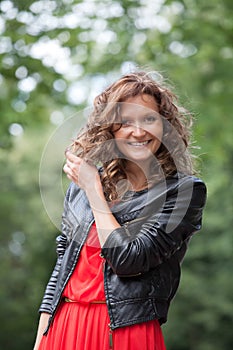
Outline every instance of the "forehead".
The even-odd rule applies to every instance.
[[[134,113],[143,114],[147,114],[152,111],[159,112],[159,107],[154,97],[150,95],[146,94],[142,94],[140,95],[134,96],[127,99],[122,103],[121,108],[121,114],[126,115]]]

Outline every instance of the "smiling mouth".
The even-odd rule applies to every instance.
[[[140,147],[148,145],[151,140],[146,140],[148,141],[136,142],[128,142],[129,145],[136,147]]]

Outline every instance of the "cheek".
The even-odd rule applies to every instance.
[[[158,138],[161,143],[163,138],[163,133],[164,129],[163,131],[163,126],[162,124],[159,130],[158,129],[158,134],[157,138]]]
[[[115,141],[116,149],[118,149],[118,151],[122,152],[124,150],[124,146],[122,140],[122,138],[115,138]]]
[[[123,130],[119,129],[118,131],[114,132],[114,137],[115,143],[118,148],[122,148],[121,147],[123,140],[125,140],[125,133],[121,131]]]
[[[113,135],[115,139],[118,139],[123,137],[122,125],[118,126],[120,125],[115,125],[115,130],[113,131]]]
[[[151,134],[157,141],[162,142],[163,134],[163,125],[164,124],[160,123],[155,127],[154,126],[153,130],[149,129],[151,130],[147,129],[147,132]]]

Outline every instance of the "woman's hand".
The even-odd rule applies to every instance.
[[[49,321],[50,315],[51,314],[46,313],[41,313],[37,334],[35,344],[33,350],[38,350],[40,345],[41,340],[44,332],[47,327]]]
[[[77,185],[85,191],[91,207],[95,220],[100,242],[102,246],[111,232],[120,226],[119,224],[113,215],[105,198],[99,174],[97,169],[95,166],[91,165],[83,159],[74,155],[68,151],[66,154],[67,159],[63,169],[69,179],[76,183]]]
[[[91,165],[86,161],[83,159],[72,154],[71,152],[67,151],[66,154],[66,163],[63,168],[64,171],[69,179],[75,183],[87,193],[90,191],[98,191],[99,188],[102,187],[98,171],[96,167],[92,165]]]

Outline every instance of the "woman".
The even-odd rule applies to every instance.
[[[71,350],[105,350],[109,349],[122,350],[165,350],[160,324],[166,322],[170,303],[178,288],[180,277],[180,266],[192,235],[201,228],[202,213],[206,198],[206,187],[201,180],[193,176],[192,159],[189,149],[189,127],[186,113],[175,105],[175,97],[168,89],[160,85],[145,72],[136,72],[124,76],[114,83],[95,99],[93,111],[86,125],[66,153],[66,162],[64,170],[71,182],[65,198],[62,226],[62,233],[57,239],[57,247],[58,259],[45,293],[40,309],[41,314],[35,350]]]

